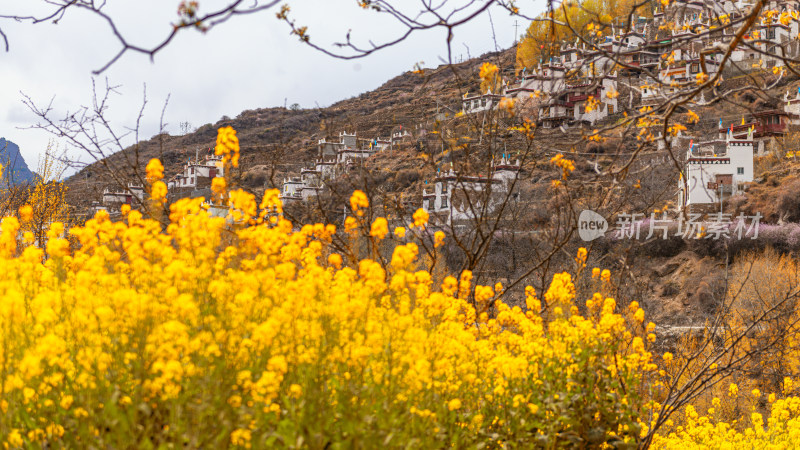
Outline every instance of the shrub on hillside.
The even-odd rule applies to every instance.
[[[404,189],[410,186],[416,182],[421,179],[421,173],[419,169],[403,169],[396,173],[398,174],[395,177],[395,182],[396,184],[395,189],[400,190]]]
[[[800,180],[795,180],[781,187],[780,195],[778,199],[778,213],[784,220],[796,222],[800,220]]]

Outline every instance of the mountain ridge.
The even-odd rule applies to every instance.
[[[0,163],[3,167],[1,182],[5,185],[16,185],[30,183],[34,182],[36,176],[29,168],[24,158],[21,154],[19,146],[6,138],[0,136]]]

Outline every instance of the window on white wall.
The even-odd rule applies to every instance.
[[[744,167],[738,167],[737,170],[737,174],[739,175],[743,175],[744,173]]]

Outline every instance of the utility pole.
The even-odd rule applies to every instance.
[[[519,41],[519,36],[518,31],[519,25],[517,20],[516,19],[514,23],[515,33],[515,39],[514,43],[517,44]]]

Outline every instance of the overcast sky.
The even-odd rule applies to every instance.
[[[110,115],[117,127],[132,126],[142,102],[143,86],[147,85],[148,104],[142,129],[145,140],[157,132],[160,113],[166,98],[170,95],[165,117],[168,133],[178,134],[180,122],[188,121],[195,127],[215,122],[224,115],[234,117],[243,110],[297,103],[304,107],[325,106],[376,88],[391,78],[424,61],[423,67],[437,67],[446,55],[445,32],[440,29],[414,35],[403,43],[363,59],[347,61],[333,59],[299,43],[275,17],[274,10],[255,15],[238,17],[204,34],[190,30],[181,34],[151,62],[147,56],[129,53],[96,79],[98,85],[109,83],[122,86],[110,105]],[[43,106],[52,100],[56,118],[91,102],[92,70],[102,67],[120,48],[105,24],[87,13],[74,11],[57,24],[34,25],[0,22],[10,41],[10,53],[0,53],[0,136],[17,143],[33,171],[51,136],[41,130],[24,130],[38,120],[22,102],[22,92]],[[298,24],[307,25],[312,39],[320,43],[340,40],[350,28],[354,39],[380,41],[396,37],[400,29],[397,24],[355,7],[355,0],[308,0],[300,4],[290,2]],[[177,0],[118,0],[109,11],[118,21],[122,31],[136,44],[147,45],[161,40],[176,17]],[[469,24],[456,29],[453,46],[456,57],[467,57],[467,46],[472,57],[495,49],[489,15],[485,14]],[[491,9],[498,47],[510,47],[515,39],[514,19],[502,9]],[[39,0],[0,0],[1,13],[29,11]],[[529,14],[543,3],[539,0],[523,0],[521,4]],[[200,1],[201,8],[209,9],[224,0]],[[415,5],[417,1],[401,0],[406,5]],[[520,33],[526,24],[519,20]]]

